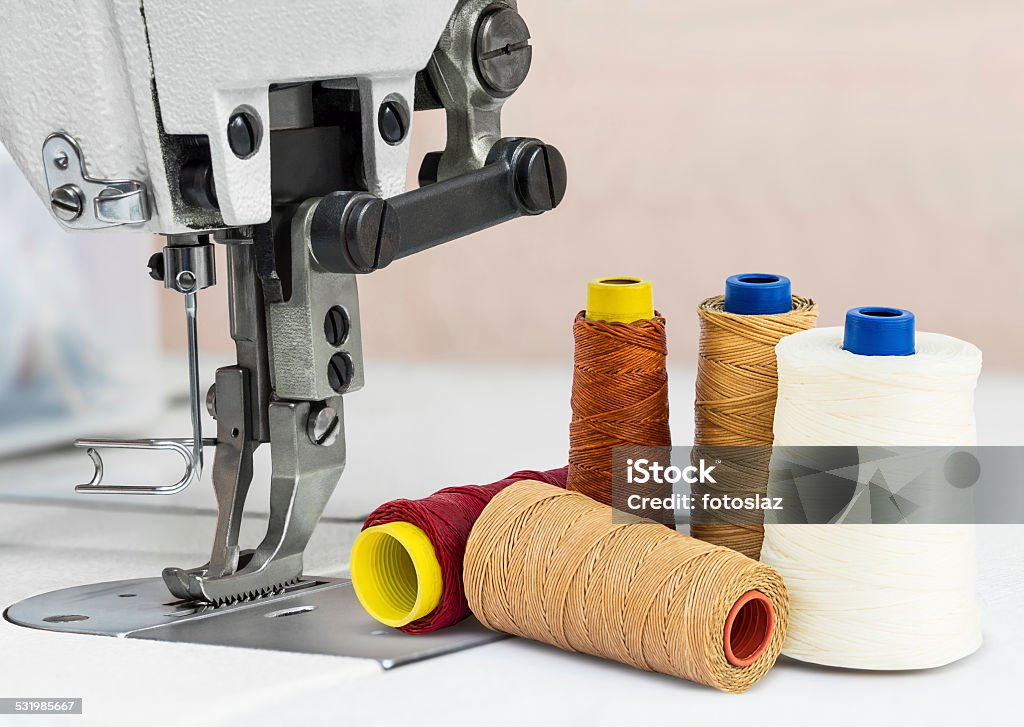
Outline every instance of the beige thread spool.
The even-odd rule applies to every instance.
[[[777,572],[734,551],[695,540],[657,524],[617,512],[581,494],[566,491],[535,481],[523,481],[506,488],[487,505],[470,534],[463,568],[467,600],[475,616],[490,629],[542,641],[570,651],[586,653],[716,687],[727,692],[743,692],[761,679],[776,661],[786,633],[789,609],[786,587]]]

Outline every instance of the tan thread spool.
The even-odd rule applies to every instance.
[[[715,459],[714,450],[703,452],[700,447],[735,447],[728,456],[716,472],[717,484],[694,485],[694,494],[726,494],[744,497],[766,493],[774,413],[778,386],[775,346],[784,336],[815,327],[818,307],[811,299],[792,295],[793,307],[790,312],[765,315],[739,315],[724,311],[724,295],[704,300],[698,308],[700,331],[696,386],[694,458]],[[764,535],[763,523],[752,523],[749,511],[735,514],[736,522],[727,522],[729,511],[720,511],[704,519],[695,511],[690,534],[702,540],[734,549],[753,559],[758,559]]]
[[[585,496],[534,481],[521,481],[503,490],[487,505],[469,536],[464,567],[465,595],[474,614],[487,628],[548,643],[563,649],[613,659],[644,670],[660,672],[732,692],[743,692],[763,677],[779,656],[788,623],[789,604],[785,585],[776,571],[736,552],[699,541],[652,522],[617,512]]]

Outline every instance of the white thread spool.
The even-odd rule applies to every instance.
[[[791,595],[791,621],[783,653],[803,661],[849,668],[892,670],[937,667],[972,654],[981,644],[980,618],[975,593],[975,525],[767,525],[760,560],[781,572]],[[797,333],[782,340],[777,347],[779,390],[774,423],[775,445],[886,446],[967,446],[975,444],[974,391],[981,364],[981,352],[971,344],[940,334],[918,333],[914,355],[859,355],[843,349],[844,328],[826,328]],[[913,320],[910,316],[910,342],[913,351]]]

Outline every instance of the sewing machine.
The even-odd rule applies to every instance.
[[[53,216],[68,230],[128,229],[166,236],[166,246],[148,263],[151,276],[183,299],[187,325],[191,404],[191,436],[133,440],[83,439],[76,442],[93,461],[94,477],[76,488],[82,494],[172,495],[194,483],[203,472],[205,447],[214,447],[212,478],[219,512],[209,562],[193,567],[167,566],[160,579],[100,584],[35,597],[9,608],[8,618],[24,625],[57,630],[157,638],[204,640],[185,633],[189,622],[206,624],[214,643],[225,643],[231,618],[340,600],[324,611],[349,613],[357,608],[346,582],[303,577],[303,552],[345,465],[343,398],[364,384],[356,277],[383,269],[397,260],[517,217],[537,215],[558,206],[566,187],[566,166],[557,149],[533,138],[501,137],[500,110],[531,70],[530,34],[513,0],[252,0],[212,3],[201,0],[92,0],[82,3],[17,4],[8,8],[3,26],[0,137]],[[219,369],[208,393],[200,391],[197,343],[197,301],[200,291],[217,283],[213,245],[224,245],[235,365]],[[184,473],[175,483],[157,485],[109,482],[102,457],[104,449],[165,450],[181,456]],[[253,472],[253,451],[269,443],[272,460],[270,515],[266,536],[253,550],[239,544],[239,528]],[[442,108],[447,114],[447,146],[422,160],[419,189],[404,191],[414,110]],[[308,649],[359,655],[358,639],[340,635],[337,648],[309,645]],[[202,406],[216,419],[216,437],[203,438]]]

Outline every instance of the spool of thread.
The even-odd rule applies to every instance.
[[[751,273],[730,276],[726,281],[725,295],[709,298],[699,305],[700,332],[695,405],[695,446],[692,459],[723,459],[716,471],[716,483],[695,484],[693,491],[700,499],[704,494],[746,497],[766,493],[777,385],[775,346],[784,337],[815,326],[818,308],[811,299],[791,295],[791,281],[782,275]],[[712,513],[694,511],[690,535],[711,543],[729,547],[757,560],[763,537],[763,524],[751,521],[751,513],[723,511]],[[713,448],[706,453],[701,447],[729,448],[727,457],[716,457]]]
[[[975,562],[974,525],[875,524],[783,525],[767,523],[761,561],[776,567],[786,580],[792,599],[792,622],[783,653],[800,660],[833,666],[879,670],[930,668],[946,664],[974,652],[982,642],[974,582]],[[845,328],[826,328],[795,334],[777,344],[779,389],[775,418],[775,444],[789,446],[967,446],[976,443],[972,398],[981,365],[981,352],[971,344],[940,334],[914,333],[914,315],[898,309],[870,307],[849,311]]]
[[[580,492],[604,504],[614,505],[612,481],[613,448],[621,447],[646,452],[659,447],[659,460],[667,465],[670,444],[665,321],[654,309],[652,285],[648,281],[632,277],[611,277],[592,280],[588,285],[587,308],[577,315],[573,327],[575,349],[571,407],[568,489]],[[671,494],[671,485],[657,484],[627,493],[663,498]],[[675,527],[671,511],[651,510],[635,513]]]
[[[539,482],[523,481],[504,489],[488,504],[475,524],[467,545],[464,574],[467,599],[474,614],[487,628],[544,642],[566,650],[587,653],[708,685],[729,692],[743,692],[763,677],[777,659],[788,623],[788,600],[784,583],[776,571],[733,551],[690,538],[652,522],[621,514],[613,519],[612,509],[580,494],[561,490]]]
[[[490,485],[450,487],[418,500],[399,499],[383,504],[370,514],[352,548],[350,563],[354,591],[367,613],[380,622],[411,634],[429,633],[458,623],[470,614],[463,590],[462,571],[466,544],[471,528],[487,503],[505,487],[524,479],[538,480],[564,489],[567,467],[544,472],[525,470]]]

